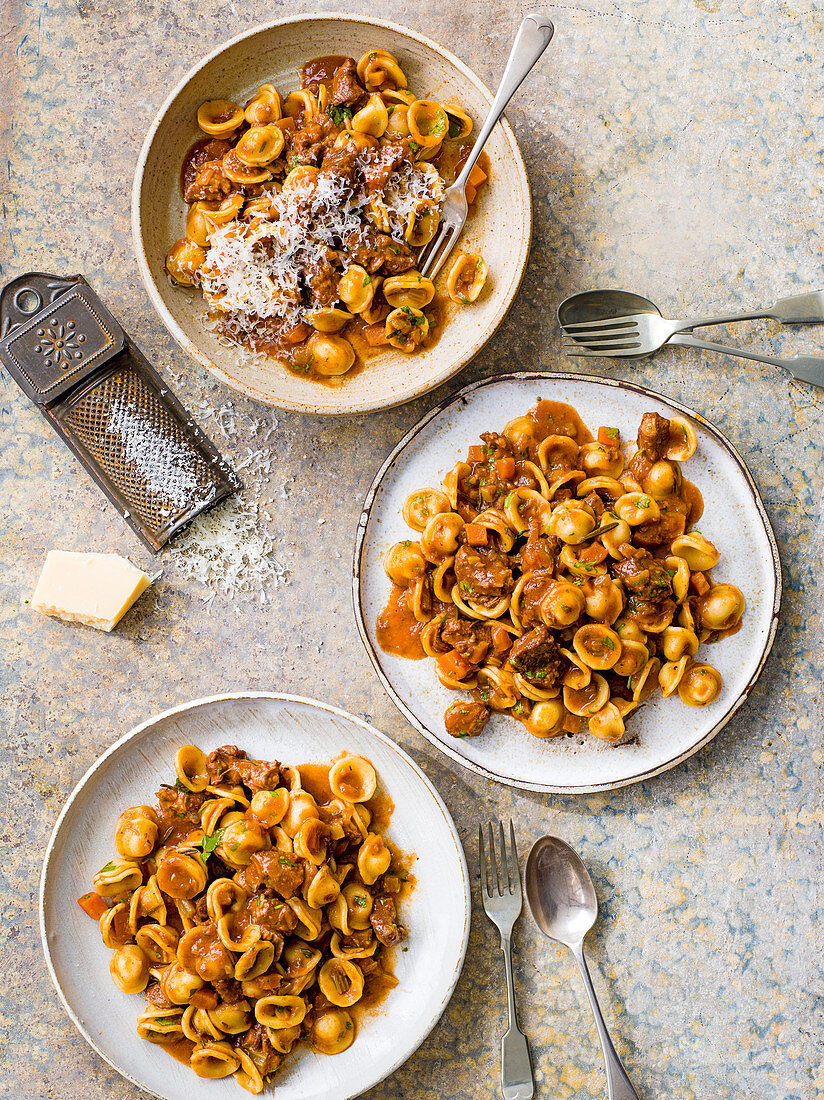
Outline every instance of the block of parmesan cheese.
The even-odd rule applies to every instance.
[[[110,632],[151,582],[151,578],[127,559],[116,554],[75,552],[50,550],[32,598],[31,605],[35,610],[68,622],[76,622]]]

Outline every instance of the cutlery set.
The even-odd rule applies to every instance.
[[[802,356],[783,358],[765,355],[751,350],[698,339],[692,335],[693,329],[762,318],[774,319],[784,325],[824,323],[824,291],[784,298],[770,306],[748,312],[727,314],[689,320],[664,319],[654,302],[633,293],[616,290],[596,290],[573,295],[562,302],[558,309],[558,319],[563,335],[562,349],[571,357],[599,357],[633,359],[649,356],[668,343],[740,357],[780,367],[799,380],[824,388],[824,357]]]
[[[583,951],[584,939],[595,923],[598,913],[597,898],[592,880],[584,864],[574,850],[560,838],[543,836],[534,843],[527,859],[525,878],[528,904],[534,920],[543,934],[571,951],[579,968],[598,1031],[606,1068],[608,1100],[639,1100],[611,1041],[590,976]],[[478,832],[478,851],[481,894],[485,912],[500,933],[505,966],[508,1018],[508,1027],[501,1041],[501,1090],[504,1100],[529,1100],[535,1094],[531,1057],[527,1040],[519,1026],[515,1001],[511,954],[512,930],[522,911],[523,898],[514,827],[510,819],[508,842],[502,821],[498,823],[498,849],[492,822],[488,823],[486,840],[482,825]]]

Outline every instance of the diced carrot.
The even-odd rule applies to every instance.
[[[476,546],[487,546],[489,540],[487,528],[481,524],[473,523],[465,525],[465,529],[466,540],[469,545]]]
[[[597,435],[598,442],[607,446],[616,447],[620,444],[621,440],[620,435],[620,430],[613,427],[599,427]]]
[[[85,894],[78,899],[78,903],[87,915],[98,921],[102,915],[106,912],[108,907],[103,899],[97,893],[92,891]]]
[[[486,173],[476,164],[471,171],[465,189],[465,193],[468,204],[474,202],[478,190],[488,178]]]
[[[692,573],[690,579],[690,585],[699,596],[702,596],[709,591],[710,585],[704,573],[699,571]]]
[[[502,656],[509,651],[513,643],[513,639],[507,630],[503,626],[498,623],[491,624],[491,637],[493,653],[497,656]]]
[[[579,553],[578,557],[580,562],[599,564],[604,561],[608,554],[607,548],[598,542],[592,542]]]
[[[480,463],[484,461],[486,456],[484,447],[480,445],[475,445],[469,447],[468,454],[468,461],[471,463]]]
[[[466,661],[454,649],[437,657],[437,663],[441,671],[447,678],[459,680],[465,678],[471,670],[472,666]]]
[[[515,459],[510,455],[506,455],[496,460],[495,466],[497,476],[499,480],[509,480],[515,475]]]

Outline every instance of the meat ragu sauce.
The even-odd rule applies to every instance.
[[[160,787],[157,804],[131,807],[121,814],[114,837],[118,853],[94,878],[94,891],[79,900],[86,912],[98,919],[105,945],[113,950],[110,967],[114,983],[125,992],[144,994],[146,1005],[136,1024],[140,1038],[158,1044],[204,1079],[234,1076],[248,1092],[259,1093],[294,1045],[306,1039],[318,1053],[339,1054],[353,1043],[360,1013],[379,1004],[394,987],[394,950],[406,936],[397,909],[415,886],[409,868],[415,855],[401,853],[384,834],[394,808],[368,759],[345,752],[326,765],[293,766],[251,759],[234,745],[226,745],[205,756],[196,746],[183,746],[175,758],[176,784]]]
[[[689,421],[647,413],[642,417],[635,452],[627,456],[617,427],[601,426],[595,440],[572,406],[541,400],[498,432],[488,431],[444,479],[443,489],[423,488],[407,497],[402,515],[417,537],[392,545],[383,561],[393,588],[377,623],[377,640],[385,651],[401,657],[434,657],[439,681],[450,690],[470,692],[472,701],[453,703],[445,713],[446,732],[459,737],[480,734],[492,711],[511,714],[538,738],[580,733],[585,721],[590,734],[612,745],[631,739],[625,721],[656,688],[690,706],[705,706],[717,697],[723,684],[717,669],[695,658],[701,642],[714,642],[739,630],[746,602],[736,586],[712,581],[709,572],[719,559],[718,550],[693,527],[704,511],[700,491],[683,477],[679,464],[693,454],[698,440]]]
[[[263,85],[246,107],[219,99],[202,104],[197,120],[208,135],[194,144],[184,159],[180,176],[181,196],[189,205],[185,236],[173,244],[166,261],[167,274],[181,286],[199,286],[210,308],[211,324],[224,341],[278,358],[296,373],[332,386],[362,369],[371,356],[390,346],[407,353],[435,344],[447,320],[446,299],[469,306],[480,294],[487,273],[481,257],[456,254],[438,290],[417,272],[418,256],[437,230],[442,192],[462,167],[471,148],[472,122],[460,106],[415,98],[395,57],[378,49],[359,60],[334,54],[309,60],[299,69],[301,88],[282,99],[272,85]],[[466,187],[471,213],[490,170],[489,158],[482,153]]]

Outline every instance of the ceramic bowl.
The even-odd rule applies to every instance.
[[[173,286],[163,271],[169,245],[183,235],[186,207],[179,194],[179,170],[185,153],[201,134],[196,125],[196,109],[205,100],[220,97],[244,103],[262,83],[271,82],[283,92],[298,86],[297,67],[312,57],[333,53],[360,56],[371,48],[387,49],[398,57],[416,95],[461,102],[479,127],[493,99],[488,89],[463,62],[428,38],[393,23],[347,15],[325,14],[290,18],[254,28],[217,48],[187,74],[162,106],[146,138],[135,174],[132,210],[133,235],[141,275],[156,310],[178,344],[201,365],[232,388],[262,402],[299,411],[326,414],[351,414],[395,405],[422,395],[453,375],[480,350],[496,330],[517,292],[526,264],[531,231],[531,202],[525,167],[510,125],[502,119],[485,147],[491,162],[490,181],[459,247],[483,254],[489,269],[488,286],[473,306],[448,305],[443,333],[433,346],[413,355],[382,348],[359,372],[323,383],[299,377],[273,358],[245,355],[241,349],[224,347],[205,324],[205,305],[199,290]]]
[[[701,416],[670,399],[631,383],[570,374],[530,372],[486,380],[466,387],[427,414],[396,447],[374,479],[360,519],[354,559],[354,602],[360,633],[376,671],[400,710],[429,740],[465,768],[520,788],[569,794],[608,790],[645,780],[680,763],[709,742],[745,701],[763,666],[774,640],[781,595],[781,570],[776,542],[763,503],[742,459],[722,433]],[[705,501],[699,529],[718,547],[722,558],[711,574],[716,582],[734,582],[745,595],[747,607],[741,631],[717,644],[702,646],[698,654],[721,671],[724,687],[717,699],[704,708],[687,707],[676,695],[665,699],[657,692],[632,716],[633,743],[612,747],[586,734],[539,740],[508,715],[495,714],[479,737],[453,738],[444,732],[443,713],[447,705],[466,695],[449,691],[439,683],[431,660],[410,661],[384,652],[377,641],[376,617],[387,601],[390,585],[383,568],[383,556],[393,543],[412,536],[400,513],[407,495],[422,486],[436,486],[486,430],[500,430],[508,420],[527,412],[539,396],[572,405],[593,433],[603,423],[619,427],[623,440],[633,440],[644,412],[690,418],[699,441],[696,454],[683,464],[683,476],[696,484]]]
[[[151,802],[154,791],[174,773],[174,754],[181,745],[192,742],[207,752],[225,743],[237,743],[253,757],[297,764],[326,762],[345,751],[361,753],[374,762],[381,788],[394,803],[388,834],[403,852],[414,853],[415,888],[402,904],[401,915],[408,928],[407,949],[395,956],[396,985],[377,1009],[360,1017],[356,1041],[343,1053],[329,1058],[301,1044],[284,1063],[266,1094],[284,1100],[349,1100],[375,1085],[399,1065],[417,1048],[445,1010],[460,973],[468,940],[471,901],[466,863],[458,834],[446,806],[420,768],[388,738],[355,717],[322,703],[287,695],[248,693],[213,697],[178,706],[141,724],[103,754],[79,783],[60,815],[45,856],[40,895],[41,934],[48,968],[66,1010],[89,1044],[124,1077],[161,1100],[227,1100],[244,1095],[234,1080],[203,1080],[160,1048],[137,1037],[134,1023],[144,1004],[142,996],[123,993],[113,985],[109,972],[110,951],[103,945],[98,925],[81,910],[76,899],[88,890],[94,873],[113,855],[115,823],[124,807]]]

